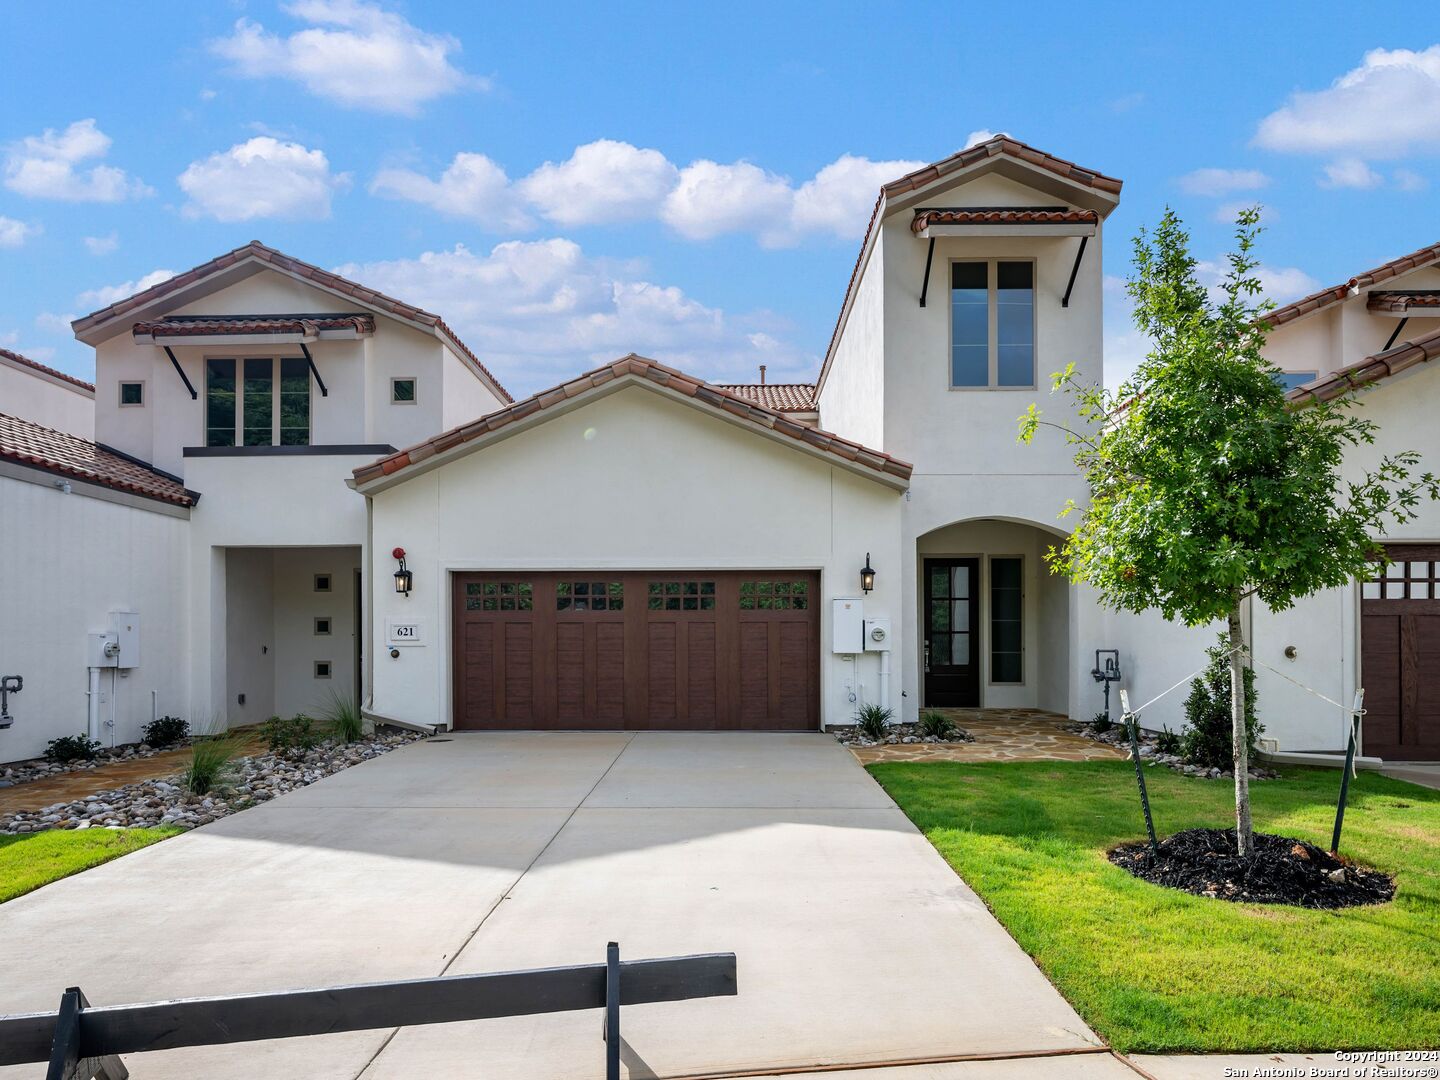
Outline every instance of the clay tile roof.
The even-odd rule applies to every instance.
[[[835,435],[787,419],[781,412],[764,406],[728,388],[709,383],[636,354],[631,354],[540,393],[353,471],[356,483],[363,484],[398,472],[443,451],[495,431],[620,377],[637,376],[705,402],[710,406],[842,458],[899,479],[909,480],[913,468],[909,463]]]
[[[715,384],[721,389],[777,412],[814,412],[818,408],[815,398],[815,385],[807,383],[766,384]]]
[[[252,258],[330,290],[351,296],[362,303],[405,320],[431,328],[476,367],[504,401],[512,401],[511,396],[479,359],[452,331],[440,316],[410,305],[318,267],[286,255],[257,241],[252,242],[71,322],[77,335],[196,283],[228,267]]]
[[[1099,214],[1093,210],[1055,210],[1030,208],[917,209],[911,225],[912,231],[918,234],[932,225],[948,224],[1007,225],[1028,225],[1099,224]]]
[[[1047,170],[1061,177],[1109,195],[1118,196],[1123,186],[1123,181],[1079,166],[1004,135],[999,135],[904,176],[881,187],[862,241],[847,287],[817,383],[817,392],[824,383],[854,291],[857,286],[866,253],[887,199],[919,188],[950,172],[973,165],[992,157],[1007,156]]]
[[[1440,260],[1440,243],[1428,246],[1355,276],[1343,283],[1325,288],[1291,303],[1275,309],[1265,315],[1264,320],[1273,328],[1284,324],[1345,299],[1354,292]]]
[[[16,417],[0,414],[0,459],[38,467],[60,475],[180,506],[193,506],[198,499],[176,479],[145,464],[90,441]]]
[[[206,335],[204,336],[304,333],[311,333],[321,330],[354,330],[358,335],[373,334],[375,329],[374,316],[368,312],[269,316],[171,316],[161,320],[134,323],[133,333],[157,337]]]
[[[1436,330],[1368,357],[1288,392],[1287,400],[1299,407],[1318,401],[1330,400],[1367,385],[1383,380],[1417,365],[1440,358],[1440,330]]]
[[[1367,310],[1379,312],[1407,313],[1411,308],[1440,309],[1440,291],[1422,290],[1418,291],[1373,291],[1367,295]]]
[[[79,379],[30,359],[22,355],[0,347],[0,355],[8,360],[30,368],[47,375],[61,380],[93,393],[95,389],[94,384]]]

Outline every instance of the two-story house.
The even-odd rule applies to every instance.
[[[0,424],[0,485],[28,483],[15,542],[39,568],[18,589],[35,634],[2,612],[0,674],[27,665],[37,674],[16,704],[46,717],[46,738],[75,731],[89,673],[90,725],[123,742],[152,711],[183,712],[198,728],[317,708],[330,690],[356,694],[370,719],[462,729],[813,729],[851,722],[861,704],[883,704],[908,721],[924,707],[1033,708],[1084,718],[1096,712],[1095,649],[1118,648],[1133,700],[1142,701],[1201,664],[1212,633],[1104,611],[1089,591],[1049,574],[1043,556],[1067,526],[1059,512],[1086,490],[1058,433],[1018,446],[1017,417],[1047,394],[1048,375],[1073,363],[1081,379],[1102,380],[1102,233],[1122,183],[1000,136],[895,181],[881,190],[816,384],[711,384],[644,357],[626,356],[516,403],[438,317],[255,243],[75,322],[97,357],[95,441],[63,445],[15,420]],[[1427,509],[1377,580],[1283,613],[1249,612],[1257,659],[1338,700],[1370,681],[1372,752],[1436,757],[1433,673],[1440,625],[1440,520]],[[1298,384],[1296,404],[1383,376],[1367,401],[1388,445],[1440,454],[1417,387],[1440,336],[1424,334],[1440,249],[1430,249],[1275,313],[1271,356]],[[1320,715],[1304,691],[1261,672],[1268,733],[1281,749],[1333,751],[1344,744],[1343,716]],[[141,626],[139,661],[98,677],[86,642],[106,623]],[[1143,717],[1147,727],[1178,726],[1178,692]]]

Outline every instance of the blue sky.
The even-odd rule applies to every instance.
[[[0,129],[0,344],[85,378],[93,373],[92,355],[69,335],[67,319],[254,238],[441,313],[516,393],[530,392],[631,348],[713,379],[753,379],[756,363],[769,363],[771,380],[813,377],[826,346],[878,182],[960,149],[974,132],[998,130],[1126,181],[1123,202],[1108,224],[1105,270],[1118,281],[1127,271],[1129,236],[1173,204],[1191,225],[1202,260],[1224,253],[1229,208],[1256,199],[1267,207],[1262,256],[1279,301],[1440,239],[1440,15],[1413,8],[1402,21],[1357,18],[1354,5],[1207,4],[1203,20],[1157,4],[1140,18],[1134,5],[1030,5],[1021,17],[990,4],[548,4],[538,8],[435,2],[366,4],[350,0],[197,4],[151,0],[144,4],[11,2],[0,7],[0,35],[9,44]],[[1122,369],[1139,350],[1115,286],[1109,290],[1107,359]]]

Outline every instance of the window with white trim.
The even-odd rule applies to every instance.
[[[998,388],[1032,388],[1036,385],[1035,328],[1035,263],[1027,260],[978,260],[951,262],[951,336],[950,381],[951,388],[977,389]]]
[[[396,377],[391,379],[391,404],[413,404],[417,402],[417,396],[418,380],[413,377]]]

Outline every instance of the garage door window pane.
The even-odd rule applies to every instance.
[[[1387,580],[1385,583],[1385,599],[1403,599],[1405,596],[1405,585],[1404,581],[1391,581]]]
[[[653,582],[648,583],[647,606],[649,610],[690,611],[706,611],[715,609],[715,581],[685,581]]]
[[[1430,599],[1430,582],[1411,582],[1409,588],[1409,598],[1423,600]]]

